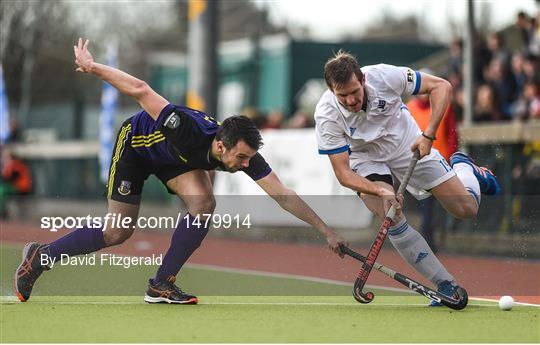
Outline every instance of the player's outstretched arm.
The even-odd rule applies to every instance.
[[[79,38],[78,43],[74,48],[75,62],[78,67],[75,71],[92,74],[112,85],[120,92],[136,99],[143,109],[155,120],[156,120],[164,107],[168,104],[167,100],[157,93],[144,81],[134,77],[118,69],[102,64],[95,62],[88,48],[89,40],[86,40],[83,44],[83,40]]]
[[[324,235],[331,250],[343,257],[339,247],[342,244],[348,246],[344,239],[327,226],[319,216],[292,190],[283,185],[275,173],[273,172],[263,178],[256,181],[263,190],[269,195],[284,209],[290,213],[314,227]]]

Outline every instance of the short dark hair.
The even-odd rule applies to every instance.
[[[324,76],[326,83],[331,91],[336,85],[343,85],[349,82],[354,73],[360,82],[363,80],[363,74],[357,61],[356,57],[348,52],[341,50],[339,50],[334,56],[327,61],[324,67]]]
[[[263,144],[261,135],[259,131],[252,120],[245,116],[241,115],[237,115],[228,118],[223,121],[216,134],[216,140],[221,140],[227,149],[230,149],[236,145],[241,139],[250,147],[255,150],[259,150]]]

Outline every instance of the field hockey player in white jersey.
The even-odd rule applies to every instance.
[[[450,101],[452,90],[450,83],[443,79],[408,68],[382,64],[360,67],[355,57],[346,52],[340,51],[328,61],[323,70],[328,89],[322,96],[315,110],[316,134],[320,154],[328,155],[337,178],[340,184],[357,192],[368,208],[382,220],[391,205],[401,206],[402,198],[394,195],[393,176],[401,181],[415,150],[420,151],[420,158],[407,187],[408,191],[419,200],[433,195],[451,215],[460,219],[476,217],[482,194],[492,195],[500,193],[500,186],[494,174],[486,168],[477,166],[470,157],[460,152],[455,153],[448,164],[438,151],[432,147],[436,132]],[[445,295],[452,296],[458,285],[456,281],[436,257],[420,233],[410,226],[402,213],[398,212],[388,232],[390,241],[404,259],[433,284]],[[430,119],[426,130],[422,133],[401,98],[418,94],[429,94],[432,107]]]

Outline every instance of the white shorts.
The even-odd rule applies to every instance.
[[[430,190],[456,175],[448,163],[436,149],[432,148],[430,154],[422,158],[417,164],[406,189],[418,200],[425,199],[431,195]],[[362,161],[356,160],[351,155],[351,168],[359,175],[365,177],[372,174],[387,175],[393,175],[401,182],[406,172],[412,157],[412,152],[409,149],[402,154],[384,162],[370,161]]]

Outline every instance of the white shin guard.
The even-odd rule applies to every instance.
[[[455,282],[454,277],[448,272],[435,255],[421,234],[409,225],[404,217],[402,220],[389,229],[389,238],[392,244],[404,259],[416,270],[426,278],[430,280],[436,286],[443,281],[447,281]]]

